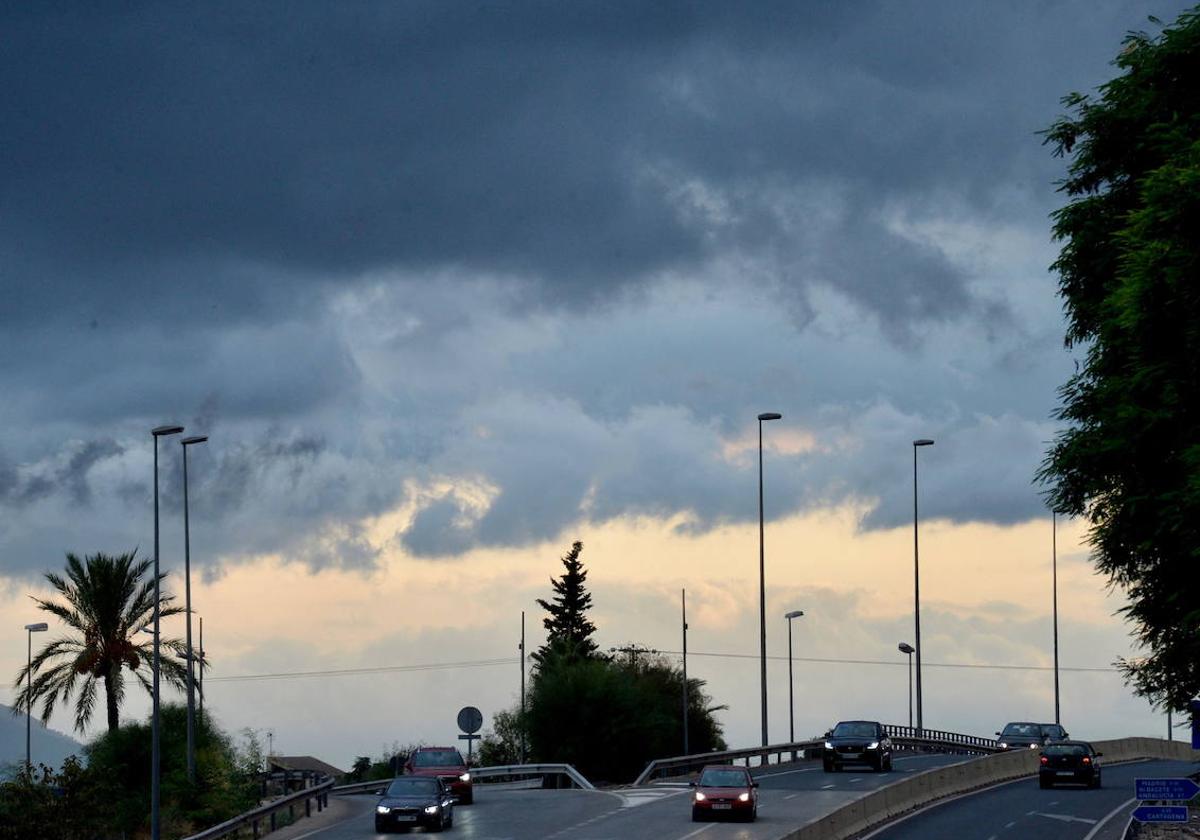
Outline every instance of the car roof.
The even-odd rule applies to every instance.
[[[1031,721],[1011,721],[1003,725],[1005,729],[1010,726],[1041,726],[1046,724],[1043,724]]]
[[[1046,745],[1046,748],[1055,748],[1065,746],[1083,746],[1092,749],[1092,744],[1089,742],[1078,740],[1060,740]]]
[[[882,726],[882,724],[878,721],[872,720],[843,720],[836,723],[835,726],[840,725],[844,723],[862,723]]]
[[[431,751],[453,751],[457,752],[457,748],[450,746],[423,746],[415,749],[413,752]]]

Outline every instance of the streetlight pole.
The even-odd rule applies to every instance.
[[[913,505],[914,515],[913,519],[914,531],[914,601],[916,669],[916,698],[917,732],[918,736],[923,734],[922,670],[921,666],[922,648],[920,633],[919,563],[918,524],[917,451],[919,447],[933,445],[933,439],[918,439],[913,441]]]
[[[48,624],[43,622],[24,625],[27,632],[27,683],[26,702],[27,706],[26,747],[25,767],[27,776],[32,780],[31,745],[31,731],[32,697],[31,683],[32,671],[32,632],[44,632],[48,630]]]
[[[683,658],[682,662],[683,682],[682,700],[683,706],[682,710],[683,732],[683,755],[689,755],[688,711],[689,707],[687,667],[687,634],[688,626],[686,616],[686,589],[681,589],[682,650]]]
[[[763,746],[768,746],[767,685],[766,632],[765,581],[764,517],[763,508],[763,469],[762,422],[781,419],[782,415],[775,412],[758,413],[759,461],[758,489],[759,503],[760,547],[760,682],[761,704],[761,737]]]
[[[1056,512],[1052,510],[1052,553],[1053,627],[1054,662],[1055,723],[1061,726],[1060,705],[1059,657],[1058,642],[1058,616],[1057,583]]]
[[[912,700],[913,684],[912,655],[914,651],[914,647],[905,642],[901,642],[898,646],[898,650],[908,656],[908,725],[911,730],[913,721],[913,698]]]
[[[194,436],[182,439],[181,444],[183,460],[183,482],[185,557],[185,591],[187,682],[187,775],[189,783],[195,784],[195,702],[192,636],[192,617],[190,575],[190,538],[188,488],[188,447],[208,440],[208,436]]]
[[[152,428],[154,444],[154,582],[152,684],[152,763],[151,786],[151,840],[161,840],[160,817],[160,605],[160,545],[158,443],[160,437],[178,434],[184,430],[183,426],[170,425]]]
[[[199,717],[203,722],[204,712],[204,698],[203,681],[205,666],[205,656],[203,640],[203,616],[198,619],[199,625],[199,651],[198,655],[199,669],[199,706],[198,713]]]
[[[520,718],[519,722],[520,744],[520,761],[523,765],[526,759],[525,728],[525,666],[526,662],[525,649],[525,611],[521,610],[521,637],[519,646],[520,658]]]
[[[794,727],[793,666],[792,619],[804,616],[803,610],[794,610],[785,614],[788,628],[788,666],[789,698],[789,743],[795,743]]]

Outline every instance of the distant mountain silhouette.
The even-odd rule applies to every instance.
[[[83,745],[67,735],[46,727],[35,717],[32,722],[31,737],[31,757],[34,765],[47,764],[59,769],[64,759],[73,754],[84,760]],[[7,777],[23,763],[25,755],[26,722],[24,714],[13,715],[11,707],[0,704],[0,777]]]

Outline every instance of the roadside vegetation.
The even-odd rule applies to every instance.
[[[1145,654],[1119,663],[1134,690],[1157,705],[1181,713],[1200,691],[1200,611],[1197,607],[1196,566],[1200,556],[1200,355],[1200,79],[1200,7],[1193,8],[1157,34],[1129,33],[1115,62],[1121,74],[1101,87],[1097,97],[1074,92],[1063,100],[1069,112],[1044,133],[1055,154],[1069,158],[1068,174],[1060,188],[1070,200],[1054,214],[1054,235],[1063,245],[1055,265],[1068,325],[1066,344],[1084,356],[1075,374],[1060,390],[1061,404],[1055,416],[1064,424],[1039,472],[1054,511],[1087,519],[1094,564],[1129,601],[1122,610]]]
[[[30,774],[22,772],[0,786],[0,840],[142,840],[149,837],[151,742],[151,727],[148,721],[122,724],[115,730],[105,732],[85,747],[86,764],[72,755],[58,770],[41,764]],[[197,783],[190,786],[186,773],[186,706],[171,704],[161,707],[161,808],[163,837],[182,837],[251,809],[259,803],[262,749],[251,732],[239,747],[207,717],[196,722]]]
[[[546,644],[530,656],[534,663],[523,716],[519,707],[498,713],[480,748],[480,762],[486,766],[518,763],[524,741],[528,761],[572,764],[593,782],[625,782],[633,779],[650,760],[683,753],[683,670],[664,655],[630,646],[626,658],[601,653],[593,638],[596,628],[587,616],[593,602],[586,588],[587,571],[580,559],[583,546],[578,540],[562,559],[564,573],[551,581],[553,598],[537,602],[549,613],[543,622],[548,634]],[[688,678],[688,740],[691,753],[725,749],[721,728],[713,714],[720,709],[704,691],[704,680]]]

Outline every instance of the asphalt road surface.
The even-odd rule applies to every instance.
[[[612,791],[490,789],[485,785],[476,785],[474,805],[455,807],[454,827],[443,836],[476,840],[701,840],[776,840],[795,828],[904,775],[964,760],[964,755],[921,755],[896,758],[892,773],[876,773],[866,768],[827,774],[814,762],[778,765],[752,770],[760,783],[759,817],[755,823],[692,823],[690,819],[690,788],[679,782]],[[353,796],[354,812],[342,822],[298,836],[315,840],[364,840],[395,835],[376,835],[373,829],[374,796]]]
[[[994,787],[916,812],[914,816],[867,835],[872,840],[923,840],[927,838],[954,838],[958,840],[1108,840],[1121,836],[1131,811],[1137,804],[1133,799],[1135,777],[1177,777],[1195,773],[1199,766],[1191,762],[1148,761],[1103,766],[1103,788],[1091,790],[1081,786],[1066,786],[1041,790],[1035,776]]]

